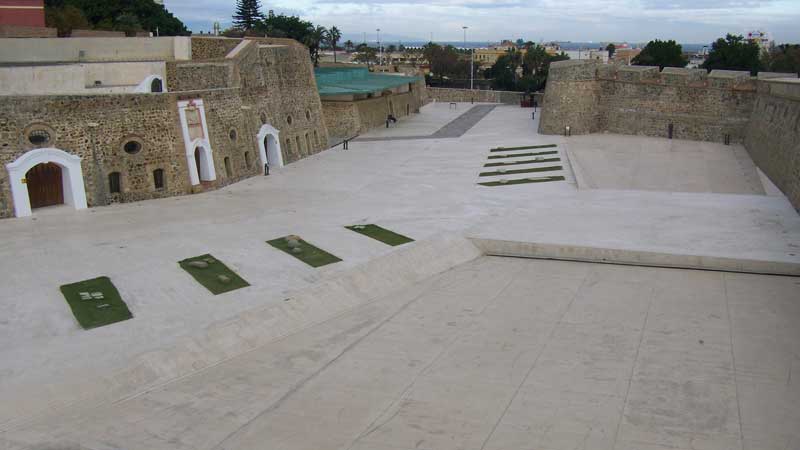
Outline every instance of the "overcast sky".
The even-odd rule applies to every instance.
[[[685,43],[707,43],[727,33],[743,34],[750,30],[760,29],[768,31],[777,42],[800,43],[800,0],[272,0],[262,0],[263,8],[296,15],[327,27],[335,25],[341,29],[346,38],[361,41],[363,32],[367,32],[367,40],[375,41],[376,29],[380,27],[382,36],[393,40],[429,40],[445,41],[462,40],[462,26],[469,26],[467,39],[471,41],[494,41],[506,38],[522,38],[526,40],[617,41],[639,42],[657,38],[672,39]],[[215,20],[225,26],[229,24],[236,0],[165,0],[166,7],[196,32],[210,29]]]

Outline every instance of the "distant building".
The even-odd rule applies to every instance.
[[[29,27],[45,27],[45,21],[44,4],[43,0],[0,0],[0,26]]]
[[[749,42],[757,44],[761,49],[761,53],[768,53],[772,48],[774,46],[774,42],[768,32],[760,30],[755,30],[747,33],[746,38]]]
[[[632,59],[639,55],[641,53],[641,49],[621,48],[617,48],[612,58],[611,58],[614,63],[629,65],[631,64]]]

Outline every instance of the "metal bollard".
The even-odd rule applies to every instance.
[[[264,176],[268,176],[269,174],[269,164],[265,163],[264,166]]]
[[[730,134],[725,134],[724,137],[724,145],[730,145]]]
[[[564,136],[571,136],[571,130],[570,126],[565,126]]]
[[[668,126],[668,139],[672,139],[673,137],[674,125],[671,123],[669,123]]]

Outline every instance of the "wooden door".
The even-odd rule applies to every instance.
[[[62,170],[60,166],[54,163],[43,163],[35,166],[28,171],[26,175],[26,180],[31,208],[37,208],[60,204],[64,204]]]

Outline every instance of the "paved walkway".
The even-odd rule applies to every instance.
[[[794,278],[506,258],[484,257],[305,331],[138,396],[75,414],[59,415],[0,437],[0,448],[138,449],[319,450],[503,450],[544,449],[550,450],[793,449],[800,443],[800,383],[797,378],[800,312],[796,296],[800,282]]]
[[[462,136],[471,129],[487,115],[495,109],[496,105],[477,105],[472,107],[464,113],[451,121],[435,132],[429,135],[416,135],[407,136],[403,135],[397,136],[369,137],[367,136],[356,139],[356,141],[364,142],[379,141],[414,140],[427,139],[438,139],[457,138]]]

